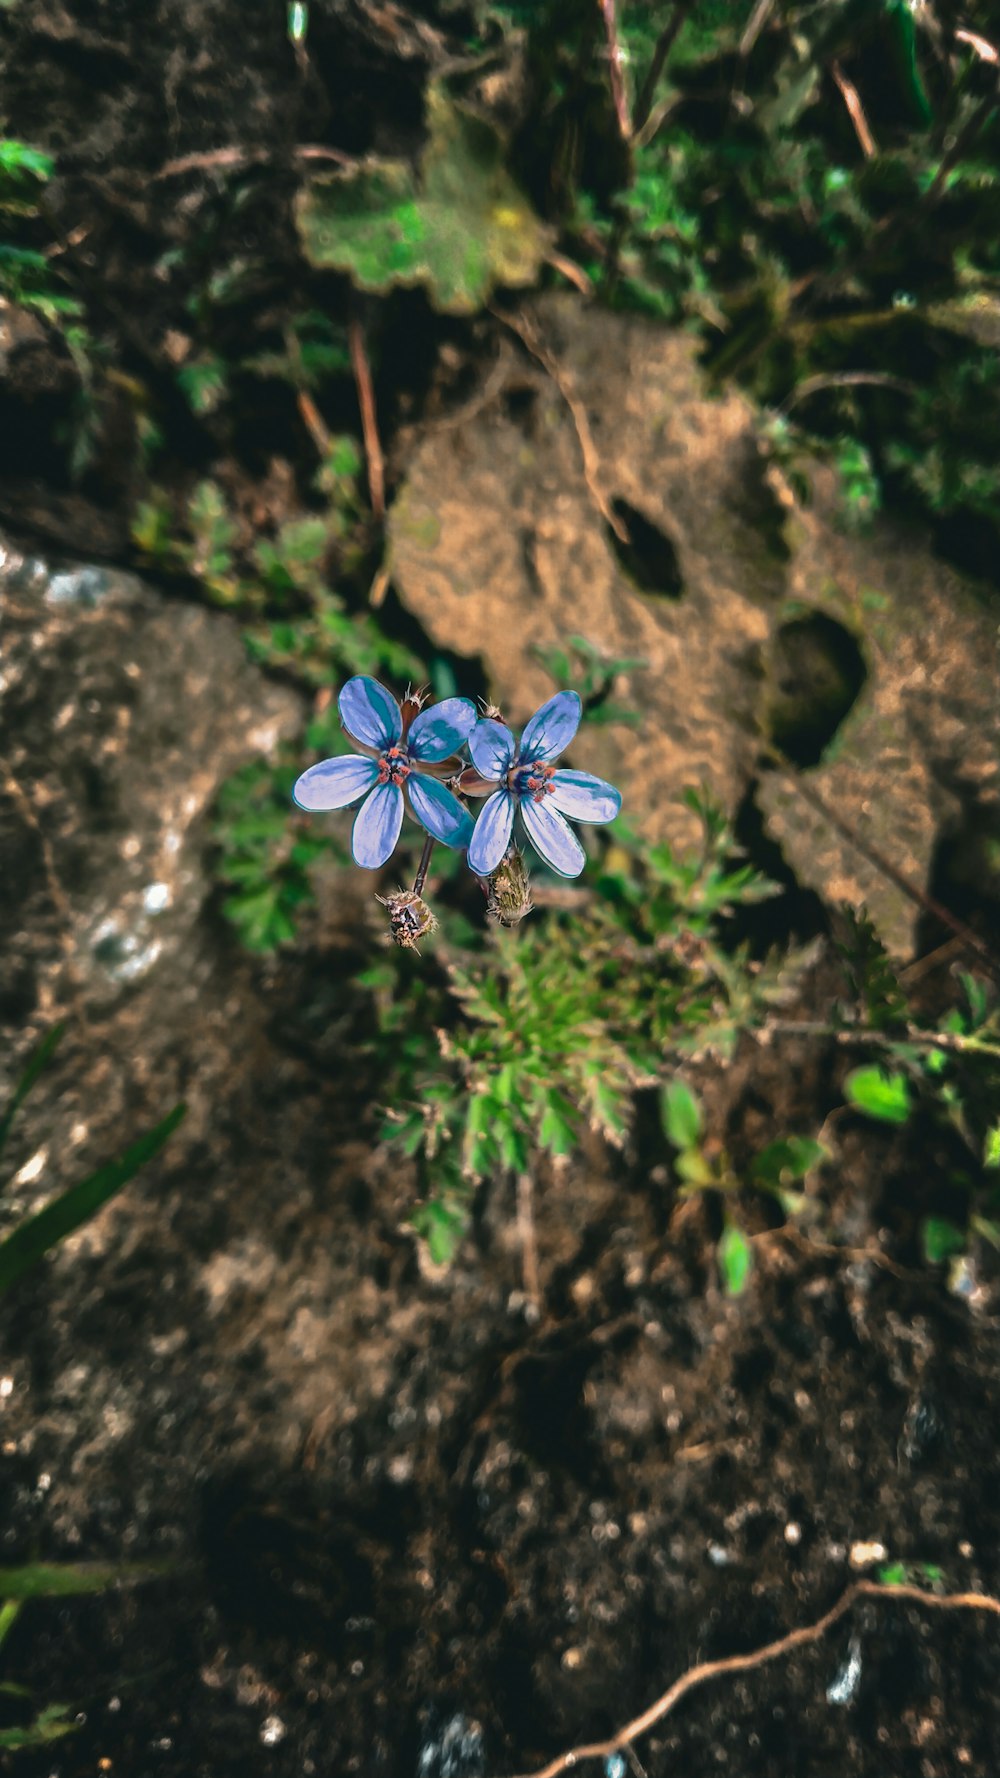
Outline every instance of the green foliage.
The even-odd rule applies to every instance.
[[[439,1252],[453,1245],[474,1185],[498,1174],[524,1172],[544,1154],[556,1165],[577,1153],[586,1127],[617,1147],[629,1140],[635,1089],[663,1081],[664,1103],[679,1130],[694,1114],[675,1075],[666,1080],[673,1058],[732,1049],[740,1029],[762,1020],[784,974],[779,958],[752,972],[744,955],[721,942],[728,914],[774,890],[772,885],[736,858],[722,819],[702,798],[693,798],[704,820],[704,842],[697,856],[681,860],[662,847],[645,857],[617,827],[593,888],[569,909],[551,908],[512,932],[494,930],[474,949],[460,923],[446,921],[434,956],[445,965],[439,976],[407,959],[381,962],[360,978],[375,997],[378,1031],[373,1047],[373,1070],[385,1088],[385,1141],[416,1162],[425,1200],[417,1225],[435,1237]]]
[[[251,620],[245,636],[251,657],[266,666],[288,670],[311,687],[322,687],[352,673],[383,674],[400,681],[419,677],[422,666],[412,650],[388,634],[370,610],[352,611],[331,582],[357,574],[362,551],[358,480],[363,462],[355,439],[335,436],[314,480],[318,509],[285,519],[269,537],[245,538],[226,491],[219,482],[206,478],[194,486],[179,516],[166,496],[155,489],[135,507],[131,534],[140,551],[159,568],[195,577],[212,603],[236,610]]]
[[[355,170],[323,175],[311,180],[298,197],[296,215],[306,257],[315,267],[346,271],[360,288],[381,293],[397,285],[425,285],[434,306],[446,313],[473,313],[486,301],[495,285],[528,285],[536,279],[547,247],[547,233],[503,165],[503,144],[490,124],[451,100],[440,86],[430,85],[427,95],[428,137],[417,179],[408,162],[371,159]]]
[[[734,1222],[728,1222],[718,1243],[717,1258],[726,1294],[732,1296],[740,1296],[746,1287],[753,1268],[753,1250],[746,1236]]]
[[[907,1079],[904,1074],[889,1071],[877,1066],[863,1066],[853,1070],[845,1079],[844,1090],[848,1102],[877,1120],[893,1124],[903,1124],[909,1119],[913,1104]]]
[[[701,1107],[691,1088],[677,1075],[662,1089],[660,1105],[662,1128],[675,1152],[673,1166],[680,1183],[680,1196],[689,1197],[705,1192],[721,1194],[726,1207],[723,1231],[715,1252],[725,1292],[738,1296],[746,1286],[753,1267],[753,1248],[732,1211],[732,1199],[747,1185],[774,1197],[787,1217],[799,1213],[804,1207],[803,1195],[790,1189],[830,1155],[819,1140],[793,1135],[772,1141],[755,1157],[746,1175],[741,1175],[722,1146],[716,1141],[707,1141]]]
[[[938,16],[905,0],[844,0],[835,6],[792,0],[763,14],[742,45],[753,5],[694,0],[643,109],[638,110],[666,21],[662,6],[637,0],[616,10],[637,136],[623,161],[609,148],[615,134],[607,61],[591,11],[546,0],[532,8],[502,10],[529,32],[528,59],[547,98],[545,137],[566,145],[572,172],[552,185],[577,240],[576,253],[609,301],[673,321],[688,318],[703,331],[715,375],[739,375],[762,402],[780,411],[794,403],[799,453],[829,457],[837,468],[845,524],[863,527],[885,499],[907,502],[942,520],[970,513],[1000,532],[1000,475],[994,443],[998,376],[1000,261],[996,228],[1000,127],[994,69],[953,38],[944,56]],[[858,129],[833,73],[850,73],[865,122]]]
[[[219,795],[214,833],[218,851],[214,872],[230,891],[223,903],[223,912],[233,925],[246,949],[269,954],[295,938],[299,913],[314,900],[310,872],[323,857],[346,858],[346,852],[330,824],[306,821],[292,809],[291,789],[302,763],[252,761],[226,781]],[[331,751],[347,751],[341,736],[341,747],[331,746]]]
[[[590,722],[603,725],[618,724],[637,726],[641,720],[640,714],[633,709],[610,699],[615,680],[619,675],[644,669],[648,664],[644,659],[631,657],[612,657],[584,636],[571,636],[564,647],[534,647],[533,652],[552,677],[557,689],[574,689],[580,693],[585,718]]]
[[[162,1122],[129,1147],[119,1159],[99,1169],[58,1196],[20,1225],[0,1243],[0,1293],[5,1292],[64,1238],[88,1221],[159,1151],[185,1115],[185,1107],[179,1104]],[[23,1072],[0,1123],[0,1147],[2,1151],[14,1116],[51,1058],[64,1030],[58,1026],[40,1042]]]

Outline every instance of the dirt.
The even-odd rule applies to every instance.
[[[619,1155],[594,1142],[572,1166],[533,1178],[541,1312],[524,1292],[524,1226],[511,1181],[484,1190],[454,1267],[435,1272],[408,1226],[414,1180],[378,1143],[370,1000],[355,979],[370,959],[371,881],[335,870],[297,947],[254,963],[223,921],[212,873],[211,806],[225,777],[302,726],[305,695],[247,664],[236,619],[134,573],[135,411],[113,379],[103,394],[100,449],[74,485],[63,432],[76,372],[49,329],[8,313],[0,365],[8,422],[0,448],[4,673],[0,726],[0,1015],[5,1089],[37,1035],[65,1016],[67,1036],[14,1127],[4,1229],[186,1100],[187,1118],[160,1158],[0,1304],[0,1482],[4,1562],[162,1562],[161,1576],[93,1597],[29,1602],[2,1646],[1,1728],[63,1703],[75,1732],[41,1751],[0,1755],[2,1769],[38,1778],[230,1778],[230,1774],[482,1778],[532,1770],[571,1744],[611,1734],[693,1663],[746,1652],[820,1616],[856,1577],[893,1561],[950,1589],[1000,1593],[1000,1467],[994,1423],[1000,1367],[1000,1288],[980,1253],[962,1295],[920,1257],[919,1217],[952,1211],[942,1139],[919,1126],[891,1133],[840,1112],[824,1209],[845,1250],[785,1241],[747,1199],[758,1265],[744,1297],[720,1294],[712,1206],[679,1206],[653,1105],[640,1102],[634,1141]],[[195,420],[178,398],[171,355],[203,345],[187,301],[212,268],[240,256],[247,276],[226,324],[242,352],[279,338],[298,277],[287,153],[297,140],[400,156],[420,143],[422,84],[451,50],[463,8],[312,0],[308,58],[295,59],[282,11],[160,0],[139,21],[110,0],[5,8],[4,126],[61,156],[53,202],[118,371],[140,384],[167,436],[176,480],[236,460],[248,480],[315,466],[291,395]],[[868,1598],[812,1646],[694,1692],[629,1754],[640,1775],[991,1778],[999,1734],[997,1617]],[[481,438],[449,420],[481,395],[482,332],[452,333],[405,303],[384,335],[380,388],[399,546],[405,471],[451,454],[445,496],[464,501]],[[696,1076],[709,1128],[739,1164],[774,1135],[813,1130],[842,1103],[843,1055],[819,1042],[769,1047],[746,1041],[728,1071],[706,1062]],[[766,540],[747,569],[748,511],[774,519],[753,453],[741,482],[719,436],[746,442],[747,406],[735,396],[702,409],[699,470],[728,482],[711,546],[740,645],[758,645],[787,592],[788,556]],[[523,452],[525,415],[536,429],[524,484],[571,462],[579,571],[599,559],[608,611],[636,615],[682,659],[669,591],[632,593],[595,517],[564,395],[522,358],[503,449]],[[968,783],[931,724],[918,865],[993,808],[994,783],[981,732]],[[583,627],[553,543],[533,530],[510,578],[556,626]],[[689,608],[713,623],[695,513],[675,487],[651,516],[678,544]],[[153,178],[171,161],[236,143],[266,157],[238,206],[211,170]],[[440,640],[515,676],[545,625],[495,655],[457,623]],[[391,422],[453,379],[447,429],[395,435]],[[669,714],[671,758],[713,763],[709,728]],[[826,943],[800,1010],[823,1013],[836,964]],[[724,769],[739,802],[747,766],[729,729]],[[650,511],[636,466],[610,493]],[[752,705],[760,682],[733,671],[726,702]],[[686,341],[662,352],[690,373]]]

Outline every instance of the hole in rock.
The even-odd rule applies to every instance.
[[[783,624],[775,637],[772,653],[772,699],[770,713],[770,733],[776,745],[800,770],[817,765],[853,706],[865,682],[867,671],[861,648],[849,630],[823,612],[813,612]]]
[[[676,548],[664,531],[623,498],[615,497],[611,503],[614,514],[624,523],[630,542],[624,544],[609,524],[605,526],[607,537],[624,570],[642,591],[679,600],[685,589]]]

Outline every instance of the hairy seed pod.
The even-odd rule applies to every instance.
[[[418,954],[417,940],[433,932],[437,927],[438,921],[423,899],[411,890],[400,890],[387,896],[376,895],[376,899],[389,910],[390,939],[401,948],[412,950]]]
[[[487,914],[497,923],[507,928],[517,925],[532,909],[529,878],[521,853],[516,848],[512,848],[488,879],[487,900]]]

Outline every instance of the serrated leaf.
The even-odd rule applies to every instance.
[[[675,1148],[682,1151],[694,1148],[700,1138],[702,1127],[701,1110],[695,1095],[682,1079],[676,1078],[665,1084],[662,1090],[660,1104],[662,1125],[668,1139]]]
[[[912,1109],[912,1100],[906,1076],[899,1073],[890,1073],[876,1066],[865,1066],[853,1070],[845,1079],[845,1094],[849,1103],[873,1118],[893,1124],[906,1123]]]
[[[743,1232],[734,1223],[728,1223],[725,1228],[717,1246],[717,1257],[726,1295],[737,1296],[743,1293],[753,1268],[753,1254],[751,1246]]]
[[[316,267],[346,271],[360,288],[381,293],[396,285],[425,285],[434,306],[445,313],[473,313],[483,305],[496,284],[519,286],[534,283],[547,249],[547,231],[505,169],[501,139],[489,124],[459,107],[438,87],[431,85],[427,98],[429,133],[418,178],[407,162],[371,159],[356,169],[319,176],[306,185],[296,201],[296,219],[307,259]]]

